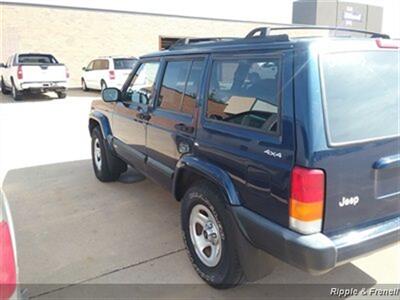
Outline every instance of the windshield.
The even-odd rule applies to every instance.
[[[373,139],[395,136],[399,135],[399,116],[400,110],[399,87],[399,54],[395,51],[367,51],[363,52],[354,52],[326,54],[321,57],[322,77],[325,101],[325,107],[330,143],[335,144],[349,143]]]
[[[137,59],[114,59],[114,67],[116,70],[121,69],[132,69],[136,60]]]
[[[40,63],[49,64],[54,64],[58,63],[56,59],[51,55],[31,54],[22,54],[18,56],[18,59],[19,63],[32,64],[42,64]]]

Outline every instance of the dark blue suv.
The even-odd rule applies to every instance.
[[[181,205],[181,220],[183,236],[192,264],[200,276],[213,287],[224,288],[240,283],[243,279],[252,280],[260,277],[277,258],[306,271],[316,274],[328,271],[340,264],[398,241],[400,224],[399,83],[399,48],[395,41],[382,34],[362,32],[362,37],[289,38],[288,34],[272,35],[269,28],[256,28],[245,38],[183,39],[167,50],[141,57],[121,91],[114,89],[105,89],[102,94],[103,100],[93,101],[88,126],[92,137],[93,168],[98,180],[116,181],[129,165],[171,191]]]

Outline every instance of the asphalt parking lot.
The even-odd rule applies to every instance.
[[[39,100],[31,96],[25,101],[15,102],[8,96],[0,95],[0,182],[4,178],[3,187],[10,203],[15,223],[21,284],[34,284],[28,292],[33,297],[58,297],[62,291],[66,293],[80,285],[93,283],[142,284],[180,284],[201,285],[202,281],[197,276],[186,255],[181,237],[179,219],[179,205],[168,192],[146,179],[135,183],[100,183],[93,175],[90,157],[90,139],[87,128],[87,118],[91,100],[99,97],[99,93],[92,92],[86,93],[71,90],[67,98],[60,100],[48,95]],[[360,284],[371,286],[380,283],[398,283],[400,279],[400,245],[391,247],[338,268],[322,276],[314,277],[281,262],[270,275],[259,282],[267,284]],[[231,291],[218,291],[202,286],[205,297],[230,297],[239,291],[245,294],[247,286],[243,286]]]

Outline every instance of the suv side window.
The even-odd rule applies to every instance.
[[[100,60],[100,69],[103,70],[108,70],[109,68],[109,60]]]
[[[150,105],[154,92],[156,78],[160,63],[157,61],[153,61],[151,62],[145,62],[140,65],[132,79],[124,95],[124,101],[145,104]]]
[[[108,60],[96,60],[94,61],[93,70],[107,70],[108,68]]]
[[[185,91],[181,106],[181,112],[193,115],[196,105],[196,101],[201,80],[201,76],[203,72],[204,68],[204,60],[197,60],[193,61],[187,82]]]
[[[168,62],[165,70],[157,106],[163,109],[175,111],[193,115],[196,104],[196,100],[202,74],[204,67],[204,60],[183,60],[181,61],[172,61]]]
[[[264,131],[264,132],[277,133],[279,124],[278,116],[279,108],[279,98],[278,89],[280,69],[280,61],[278,57],[262,58],[241,58],[225,60],[215,60],[212,67],[207,104],[207,118]]]
[[[95,61],[91,61],[88,65],[86,69],[88,71],[89,71],[93,70],[94,62]]]
[[[166,67],[158,100],[157,106],[161,107],[159,108],[175,111],[179,111],[180,109],[182,99],[185,88],[187,78],[191,65],[191,61],[188,60],[184,61],[172,61],[168,62]]]

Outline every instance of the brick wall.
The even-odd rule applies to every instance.
[[[71,75],[70,86],[79,86],[82,67],[87,65],[90,60],[98,56],[111,55],[130,55],[138,56],[158,50],[160,36],[191,36],[195,37],[208,36],[243,36],[252,29],[266,24],[198,19],[192,18],[162,16],[130,13],[123,13],[78,9],[72,9],[22,5],[0,4],[1,44],[0,59],[4,62],[8,56],[15,52],[45,52],[54,54],[59,61],[65,63],[69,69]]]

